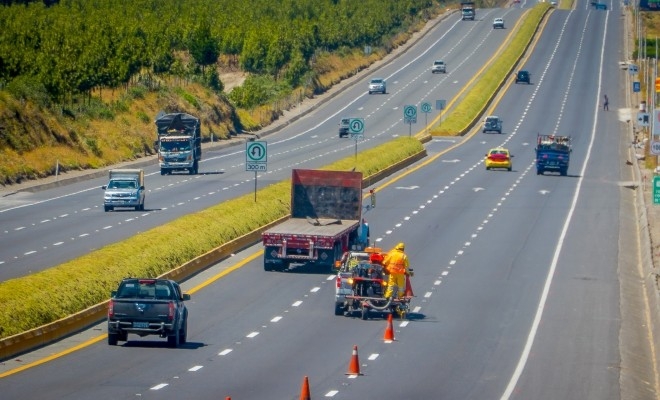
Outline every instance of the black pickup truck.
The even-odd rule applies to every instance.
[[[149,335],[157,335],[168,340],[168,344],[172,347],[178,347],[186,342],[188,314],[184,301],[190,300],[190,295],[183,293],[180,287],[175,281],[163,279],[151,279],[127,278],[122,280],[117,290],[112,292],[107,315],[108,345],[117,345],[118,341],[126,341],[129,333],[138,335],[142,337]]]

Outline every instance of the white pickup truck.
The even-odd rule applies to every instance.
[[[118,207],[130,207],[136,210],[144,210],[145,196],[144,171],[141,169],[114,169],[109,171],[109,180],[107,184],[102,186],[104,192],[104,209],[106,212]]]
[[[432,66],[432,68],[431,72],[434,73],[446,73],[446,65],[444,61],[440,60],[435,60]]]

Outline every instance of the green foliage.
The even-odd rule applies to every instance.
[[[198,99],[195,96],[181,88],[177,88],[176,92],[185,100],[190,104],[197,109],[201,108],[200,107],[200,103]]]
[[[83,113],[90,118],[95,119],[100,119],[112,121],[116,115],[115,113],[118,108],[115,106],[114,108],[104,103],[97,99],[93,99],[87,104],[79,106],[79,113]]]
[[[229,241],[240,237],[288,214],[290,206],[290,181],[283,181],[258,190],[256,203],[252,194],[221,203],[211,208],[178,219],[172,222],[133,236],[128,240],[113,244],[53,268],[24,277],[0,282],[0,338],[5,338],[62,318],[106,300],[119,281],[125,276],[158,276]],[[394,141],[369,150],[358,155],[358,171],[369,171],[365,176],[385,168],[393,163],[423,150],[421,143],[412,138],[400,138]],[[355,166],[354,156],[323,168],[334,170],[349,170]],[[43,290],[44,287],[57,288],[57,290]]]
[[[150,123],[151,121],[151,117],[142,111],[138,111],[137,114],[138,119],[142,122],[145,123]]]
[[[184,3],[147,0],[106,0],[102,1],[66,0],[46,7],[40,2],[0,7],[0,82],[11,82],[18,78],[28,77],[49,94],[49,98],[62,102],[69,96],[87,93],[97,88],[114,88],[128,84],[132,76],[146,69],[151,73],[191,78],[216,62],[220,54],[237,55],[243,68],[250,73],[277,76],[286,70],[288,83],[296,84],[305,73],[315,51],[319,49],[358,48],[366,44],[379,45],[384,36],[405,28],[424,15],[424,11],[436,6],[433,0],[364,0],[356,1],[334,0],[244,0],[189,0]],[[211,84],[218,84],[212,79],[204,79]]]
[[[191,54],[199,66],[205,66],[214,64],[217,60],[219,55],[219,50],[218,41],[212,37],[212,35],[209,24],[204,24],[193,32],[190,42],[189,49]]]
[[[204,71],[203,78],[203,83],[207,86],[213,90],[218,93],[222,92],[224,90],[224,86],[222,82],[216,69],[208,69]]]
[[[95,156],[101,157],[102,155],[102,151],[101,151],[95,138],[86,138],[85,142],[87,146]]]
[[[122,99],[113,103],[112,104],[112,109],[117,112],[128,112],[130,108],[128,99],[123,98]]]
[[[26,76],[18,76],[6,86],[6,90],[17,99],[24,101],[31,101],[44,108],[48,107],[51,102],[50,96],[45,86],[38,80],[32,77]]]
[[[265,75],[251,75],[247,77],[242,86],[234,88],[229,95],[230,100],[238,107],[249,109],[268,102],[275,99],[284,97],[290,94],[293,90],[289,83],[284,81],[275,81],[272,77]]]
[[[147,89],[143,86],[131,86],[128,91],[128,97],[132,99],[144,99],[145,96],[147,92]]]

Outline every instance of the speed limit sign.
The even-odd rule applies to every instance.
[[[660,155],[660,141],[652,141],[651,144],[651,153],[655,155]]]

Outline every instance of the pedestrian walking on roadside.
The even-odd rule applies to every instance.
[[[605,93],[604,97],[604,101],[603,106],[604,111],[608,111],[609,109],[609,100],[607,95]]]

